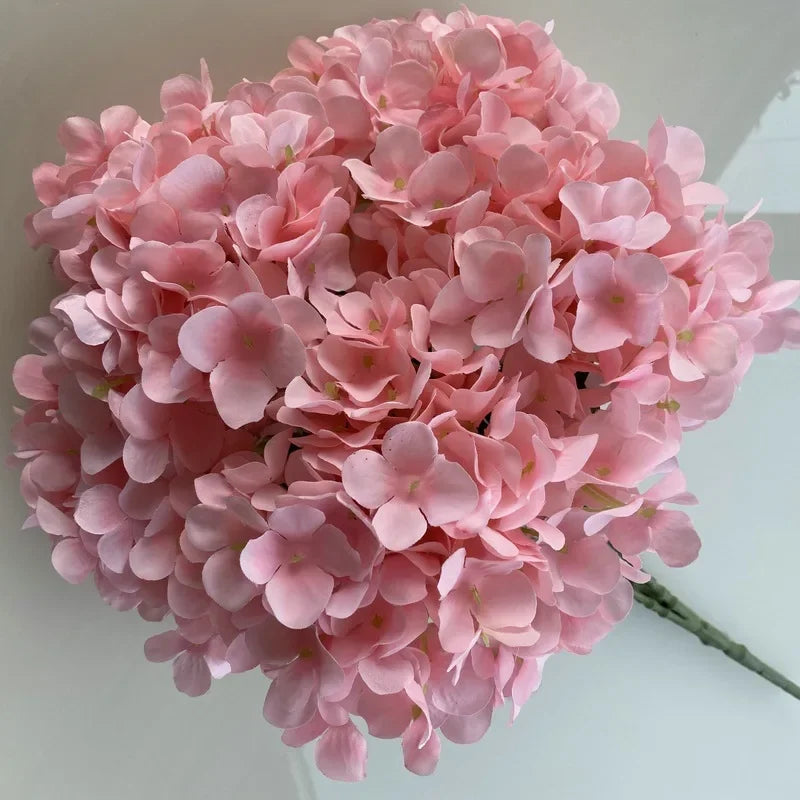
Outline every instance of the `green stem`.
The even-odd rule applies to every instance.
[[[705,645],[716,648],[733,660],[767,680],[794,697],[800,700],[800,687],[753,655],[744,645],[735,642],[723,632],[704,620],[653,578],[646,584],[633,584],[634,596],[638,603],[693,634]]]

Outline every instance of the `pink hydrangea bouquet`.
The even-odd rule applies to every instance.
[[[103,110],[98,122],[73,116],[59,129],[66,160],[37,167],[32,178],[43,208],[26,220],[30,241],[54,249],[53,269],[66,288],[30,330],[38,354],[20,357],[13,375],[18,393],[32,401],[21,413],[13,436],[29,523],[50,535],[54,568],[70,583],[92,579],[107,604],[171,626],[144,644],[148,660],[171,661],[177,689],[194,697],[228,674],[259,668],[270,681],[263,712],[291,747],[316,740],[316,765],[334,780],[363,779],[369,735],[400,740],[406,768],[427,775],[438,762],[441,735],[456,743],[474,742],[486,732],[494,711],[508,702],[512,720],[539,684],[544,661],[555,652],[586,653],[624,618],[635,598],[794,693],[799,690],[696,616],[643,572],[641,555],[652,551],[668,566],[687,565],[701,545],[683,505],[694,502],[676,461],[683,433],[723,413],[755,354],[800,343],[799,281],[775,282],[769,272],[772,231],[755,218],[727,224],[722,190],[702,180],[704,148],[695,132],[656,120],[644,145],[608,138],[620,112],[613,93],[564,59],[544,27],[461,11],[342,27],[328,37],[296,40],[289,49],[290,66],[267,83],[242,81],[216,102],[205,63],[199,79],[182,74],[161,87],[162,118],[150,124],[125,105]]]

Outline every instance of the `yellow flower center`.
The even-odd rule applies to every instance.
[[[520,528],[521,532],[527,537],[533,540],[538,542],[539,538],[539,534],[535,529],[531,527],[523,524]]]
[[[659,401],[656,405],[656,407],[669,413],[676,413],[680,408],[680,403],[673,399],[668,399],[664,401]]]

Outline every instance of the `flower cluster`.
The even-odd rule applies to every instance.
[[[66,161],[37,167],[33,181],[43,207],[26,222],[31,242],[55,249],[53,268],[67,288],[30,330],[38,354],[22,356],[13,373],[18,393],[32,400],[13,433],[29,520],[53,538],[52,565],[70,583],[92,576],[105,602],[155,621],[171,617],[173,628],[146,641],[148,659],[172,662],[176,687],[191,696],[206,692],[213,678],[257,668],[271,679],[263,713],[292,747],[316,740],[317,766],[332,779],[357,780],[365,775],[366,741],[352,720],[360,716],[373,736],[400,739],[407,769],[424,775],[435,769],[442,735],[458,744],[476,741],[509,698],[514,718],[539,683],[543,661],[555,651],[585,653],[628,613],[645,551],[674,567],[696,557],[700,543],[686,514],[671,505],[693,502],[676,461],[682,433],[722,414],[755,353],[800,344],[799,314],[790,309],[800,282],[774,282],[769,272],[771,231],[751,217],[732,225],[707,209],[726,202],[721,190],[701,180],[705,153],[696,133],[656,121],[645,146],[607,138],[619,115],[613,93],[564,60],[544,27],[462,12],[344,27],[316,42],[301,38],[289,48],[290,67],[267,83],[242,82],[216,102],[204,63],[201,79],[182,75],[163,84],[161,120],[148,124],[129,106],[106,109],[98,122],[72,117],[59,129]]]

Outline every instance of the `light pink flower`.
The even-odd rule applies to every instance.
[[[667,287],[667,274],[662,262],[651,254],[636,254],[615,259],[606,253],[582,253],[573,260],[573,279],[579,302],[572,337],[576,347],[586,352],[597,352],[617,347],[628,341],[638,345],[647,345],[654,339],[658,330],[662,306],[661,295]]]
[[[278,620],[289,628],[301,629],[312,625],[324,610],[332,595],[336,578],[346,577],[357,572],[361,561],[342,531],[325,522],[325,514],[312,506],[296,505],[278,508],[269,517],[269,527],[266,533],[246,545],[241,555],[242,572],[257,585],[264,585],[264,597]]]
[[[630,177],[604,185],[583,181],[575,181],[561,189],[559,196],[565,207],[572,213],[578,224],[581,237],[586,241],[599,241],[621,246],[629,250],[645,250],[663,238],[669,230],[669,224],[659,212],[648,211],[652,199],[648,190],[641,182]]]
[[[266,405],[280,387],[284,387],[304,370],[304,350],[301,340],[291,328],[283,323],[274,303],[266,296],[254,293],[247,293],[232,300],[228,306],[212,306],[197,312],[184,323],[178,335],[178,344],[182,355],[188,364],[203,372],[210,373],[211,392],[222,419],[232,428],[262,419]]]
[[[546,283],[551,265],[550,243],[546,236],[539,234],[526,235],[526,229],[520,229],[504,239],[500,238],[500,232],[489,229],[495,235],[466,244],[458,256],[460,275],[456,278],[468,299],[481,306],[472,323],[471,335],[475,344],[496,347],[509,347],[521,338],[525,317],[534,302],[537,291]]]
[[[408,422],[395,426],[384,437],[380,455],[371,450],[362,450],[349,457],[343,466],[342,479],[346,492],[365,508],[376,509],[372,522],[377,536],[389,550],[402,550],[417,542],[426,532],[428,525],[436,526],[455,521],[472,510],[477,502],[477,491],[473,481],[462,467],[439,454],[436,438],[428,426],[419,422]]]
[[[530,581],[519,569],[520,564],[512,561],[496,562],[467,558],[465,548],[460,548],[443,564],[438,587],[441,599],[439,614],[439,636],[445,651],[460,655],[473,646],[480,634],[484,633],[502,643],[518,646],[532,645],[539,636],[530,626],[536,610],[536,596]]]

